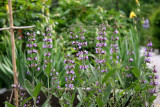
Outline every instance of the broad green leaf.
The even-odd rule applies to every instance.
[[[27,99],[23,100],[22,105],[23,105],[28,101],[34,97],[28,97]]]
[[[140,85],[138,82],[135,87],[134,86],[135,91],[140,91],[141,90]]]
[[[39,83],[34,89],[33,93],[33,97],[35,97],[35,99],[38,95],[41,89],[42,83]]]
[[[80,88],[78,88],[79,100],[82,101],[82,89]],[[78,96],[77,95],[77,97],[78,97]]]
[[[97,97],[96,96],[96,101],[98,105],[98,107],[103,107],[103,102]]]
[[[46,73],[48,77],[50,76],[51,68],[51,63],[48,63],[46,70]]]
[[[71,97],[66,93],[63,94],[65,99],[69,102],[71,103]]]
[[[118,70],[114,69],[110,71],[106,74],[106,76],[102,79],[102,83],[103,83],[111,77],[111,76]]]
[[[137,84],[139,80],[137,80],[133,82],[128,88],[118,94],[122,95],[125,91],[126,92],[132,88],[136,85],[136,82]]]
[[[28,93],[33,97],[33,91],[34,87],[26,78],[25,81],[25,87]]]
[[[17,106],[13,105],[6,101],[5,103],[5,107],[15,107]]]
[[[156,99],[157,96],[153,96],[149,98],[149,101],[152,102]]]
[[[42,106],[43,107],[51,107],[51,105],[49,103],[50,98],[48,98]]]
[[[77,106],[75,107],[81,107],[82,106],[82,102],[79,102]]]
[[[93,74],[95,78],[96,79],[97,79],[97,75],[94,69],[93,68],[93,67],[90,63],[90,67]]]
[[[110,94],[111,94],[112,89],[111,84],[108,84],[106,90],[104,91],[103,102],[106,103],[108,102]]]
[[[140,71],[137,67],[133,67],[132,71],[136,78],[137,76],[137,79],[140,75]]]

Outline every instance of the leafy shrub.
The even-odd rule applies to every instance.
[[[152,39],[154,47],[160,49],[160,9],[158,9],[153,15],[151,18],[152,19],[151,22],[152,35]]]

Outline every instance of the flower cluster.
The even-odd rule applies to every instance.
[[[151,53],[152,51],[152,42],[150,40],[148,44],[147,43],[147,48],[144,50],[146,51],[145,56],[146,57],[145,60],[146,63],[150,63],[151,61],[150,57],[151,57],[150,51]]]
[[[153,68],[153,71],[151,75],[149,75],[150,81],[150,85],[153,86],[154,86],[154,88],[149,90],[150,93],[156,93],[157,92],[156,87],[157,84],[158,86],[158,82],[156,82],[156,79],[159,79],[159,76],[154,74],[157,73],[157,70],[155,65]],[[145,60],[143,60],[147,63],[146,64],[151,62],[150,56],[151,58],[151,53],[149,52],[152,52],[152,43],[149,39],[149,41],[146,48],[145,49],[146,53],[145,54]]]
[[[158,84],[158,82],[156,82],[156,79],[159,79],[159,76],[154,74],[157,73],[157,70],[155,65],[153,68],[153,74],[151,75],[149,75],[149,77],[151,80],[150,85],[154,86],[154,88],[149,90],[150,93],[156,93],[157,92],[156,87]]]
[[[66,68],[66,73],[65,77],[66,85],[65,83],[66,88],[73,88],[74,86],[73,82],[76,77],[74,70],[75,66],[73,65],[75,64],[74,61],[70,55],[67,55],[66,60],[65,58],[64,62],[66,65],[65,70]]]
[[[25,93],[22,86],[19,85],[21,84],[15,85],[16,84],[12,85],[13,88],[17,88],[16,89],[18,92],[19,97],[18,95],[19,104],[23,104],[22,103],[27,97],[26,93],[27,95],[26,91]],[[30,107],[31,106],[31,102],[30,101],[26,101],[24,105],[22,106],[26,107]]]
[[[127,52],[127,55],[129,55],[129,59],[128,62],[129,62],[127,66],[126,67],[127,73],[128,71],[127,75],[128,79],[130,77],[132,77],[131,70],[133,66],[132,65],[133,60],[134,61],[132,57],[133,57],[134,52],[131,48],[130,52]]]
[[[40,69],[41,68],[37,66],[37,59],[38,61],[37,52],[37,48],[36,50],[37,46],[36,40],[35,36],[36,37],[35,31],[33,34],[28,33],[26,34],[30,37],[28,37],[28,42],[27,46],[28,50],[28,56],[27,54],[28,58],[27,59],[29,63],[28,67],[31,69],[36,69],[38,72]],[[28,75],[29,73],[29,69],[27,73]]]
[[[107,68],[106,70],[105,67],[106,59],[103,58],[103,55],[107,53],[106,52],[104,49],[107,45],[106,42],[107,38],[106,37],[106,28],[104,24],[102,24],[99,29],[99,34],[97,38],[96,49],[95,47],[96,52],[98,55],[98,56],[95,60],[96,63],[98,67],[97,70],[103,73],[103,72],[107,72]]]
[[[143,28],[148,29],[150,25],[149,21],[150,20],[146,19],[143,24]]]
[[[114,31],[111,39],[111,43],[110,48],[111,46],[110,51],[111,55],[111,59],[113,59],[113,54],[116,54],[114,56],[116,60],[117,61],[112,61],[113,64],[113,62],[118,63],[119,58],[118,53],[118,39],[119,41],[118,33],[119,33],[117,29],[114,30],[116,31]],[[114,28],[117,28],[117,26],[114,26]]]
[[[85,36],[84,35],[86,31],[86,30],[81,31],[83,32],[79,32],[79,36],[77,35],[74,36],[73,32],[70,32],[71,36],[70,37],[76,41],[71,42],[73,43],[71,44],[74,45],[73,49],[75,50],[79,51],[77,52],[76,55],[78,58],[82,63],[83,64],[78,67],[82,70],[88,69],[87,68],[90,66],[86,65],[85,64],[86,60],[88,59],[88,51],[87,50],[83,50],[82,52],[83,47],[88,45],[87,42],[86,40],[85,42]],[[80,51],[77,50],[82,50]]]
[[[70,32],[71,36],[70,37],[73,41],[72,40],[72,45],[76,46],[72,48],[75,50],[83,49],[82,48],[82,46],[87,46],[87,41],[83,41],[85,40],[84,34],[86,31],[87,30],[83,30],[83,32],[80,32],[80,34],[81,36],[76,35],[75,36],[73,32]],[[80,40],[82,41],[77,41]]]
[[[50,57],[51,57],[51,52],[50,51],[52,48],[52,40],[51,36],[52,36],[50,32],[52,30],[50,29],[46,29],[46,33],[43,34],[43,38],[44,36],[43,41],[43,46],[42,46],[45,51],[44,56],[44,68],[46,68],[48,63],[53,61],[52,60]]]
[[[54,71],[56,70],[54,69],[52,69],[50,75],[52,77],[51,80],[51,85],[55,85],[55,83],[56,85],[55,80],[57,80],[59,73]],[[60,88],[59,84],[59,80],[57,83],[57,88]]]

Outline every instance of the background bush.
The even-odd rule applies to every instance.
[[[153,15],[151,18],[152,19],[151,23],[152,35],[152,39],[154,47],[160,49],[160,9],[158,9]]]

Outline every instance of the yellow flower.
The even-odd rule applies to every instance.
[[[135,2],[138,3],[136,4],[140,6],[140,4],[138,0],[135,0]]]
[[[9,9],[8,5],[5,5],[7,11],[9,11]]]
[[[128,17],[132,18],[137,17],[135,13],[132,11],[131,13],[130,11],[130,16]]]

